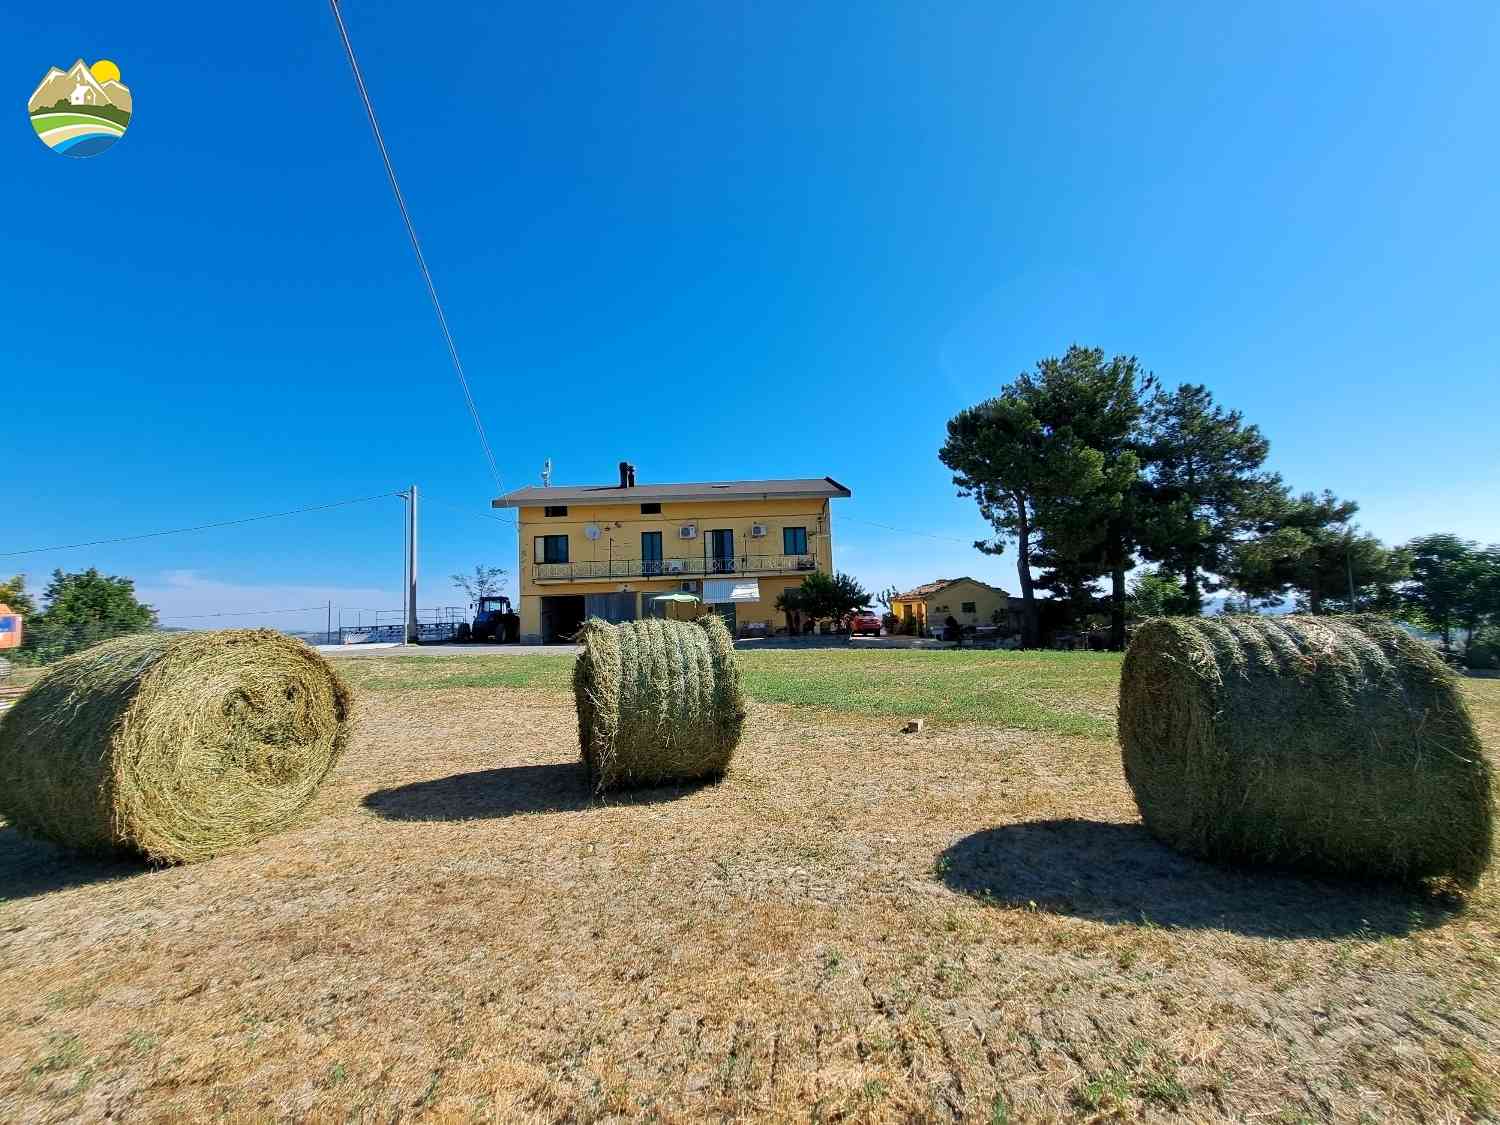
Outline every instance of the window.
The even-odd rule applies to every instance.
[[[710,529],[705,540],[705,558],[712,573],[731,573],[735,570],[734,547],[734,533],[732,529]]]
[[[972,601],[969,601],[961,603],[961,612],[968,614],[972,614],[976,613],[976,603]]]
[[[783,554],[788,555],[804,555],[808,554],[807,545],[807,535],[805,527],[784,527],[783,532]]]
[[[534,563],[565,563],[569,562],[568,543],[568,535],[548,535],[534,537]]]
[[[662,573],[662,531],[651,531],[641,533],[641,558],[643,575],[656,575]]]
[[[657,503],[644,503],[640,504],[640,513],[644,515],[657,515],[661,514],[661,505],[658,501]]]
[[[548,506],[544,507],[544,517],[566,517],[568,514],[568,507],[563,504],[558,506]]]

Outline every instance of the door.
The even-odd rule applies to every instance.
[[[637,595],[633,592],[622,592],[605,594],[591,594],[584,597],[586,618],[599,618],[613,624],[634,620],[637,616]]]
[[[734,571],[734,534],[732,529],[714,529],[709,531],[705,546],[709,561],[709,570],[713,573],[729,573]]]
[[[662,573],[663,544],[662,532],[658,531],[641,532],[641,547],[642,575],[658,575]]]

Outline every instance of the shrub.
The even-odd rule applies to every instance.
[[[1472,670],[1493,670],[1500,669],[1500,629],[1486,629],[1475,634],[1466,647],[1463,658],[1464,666]]]

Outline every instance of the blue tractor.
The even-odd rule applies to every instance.
[[[513,611],[510,599],[504,595],[480,597],[474,605],[475,613],[472,625],[460,625],[457,640],[506,644],[519,642],[520,617]]]

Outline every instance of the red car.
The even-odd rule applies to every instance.
[[[879,636],[882,626],[880,616],[868,610],[860,610],[852,614],[849,620],[849,627],[852,635],[858,635],[867,634],[873,636]]]

